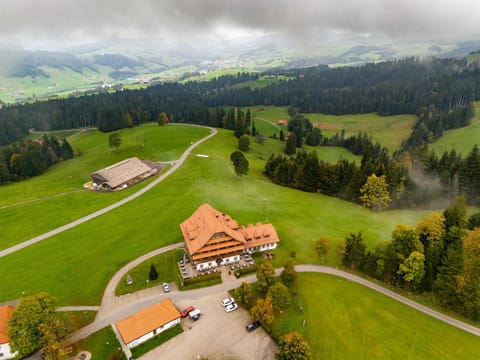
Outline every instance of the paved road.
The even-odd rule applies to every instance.
[[[169,245],[161,248],[150,252],[134,260],[126,265],[115,274],[111,279],[105,288],[104,295],[96,318],[100,318],[111,312],[116,306],[120,298],[127,298],[132,295],[128,295],[120,297],[115,296],[115,290],[118,284],[123,277],[127,273],[138,265],[149,259],[158,255],[184,246],[184,242],[182,242]]]
[[[106,299],[110,299],[104,304],[109,308],[100,308],[99,313],[94,322],[81,329],[70,337],[69,342],[75,342],[99,330],[108,325],[131,315],[168,297],[175,302],[181,302],[190,301],[213,294],[228,291],[233,288],[238,287],[243,281],[251,283],[256,282],[256,274],[245,277],[225,282],[209,287],[187,291],[177,291],[173,289],[170,293],[166,294],[162,291],[161,286],[150,288],[131,294],[119,297],[112,296],[109,292],[114,291],[115,286],[107,287],[102,305]],[[480,336],[480,329],[476,327],[463,322],[438,312],[367,280],[344,271],[325,266],[317,265],[297,265],[295,269],[299,272],[310,272],[330,274],[349,280],[367,287],[426,314],[446,323],[477,336]],[[280,274],[283,268],[275,269],[276,275]],[[118,273],[125,273],[122,268]],[[170,245],[174,247],[180,244]]]
[[[0,258],[8,255],[34,244],[84,223],[92,219],[102,215],[115,209],[139,197],[162,181],[177,170],[183,163],[190,154],[194,148],[217,134],[217,130],[213,128],[207,127],[211,132],[209,135],[192,144],[182,155],[178,160],[176,160],[174,165],[152,182],[135,193],[113,204],[88,215],[43,234],[6,249],[0,251]],[[197,125],[187,125],[190,126],[199,126]]]

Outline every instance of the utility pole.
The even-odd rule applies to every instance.
[[[266,200],[264,197],[263,202],[263,220],[266,221]]]

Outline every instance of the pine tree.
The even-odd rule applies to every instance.
[[[253,122],[252,125],[252,130],[251,132],[252,136],[256,136],[257,132],[257,130],[255,126],[255,122]]]
[[[295,154],[296,150],[296,137],[295,133],[290,133],[287,140],[286,145],[284,152],[288,155],[292,155]]]
[[[151,264],[149,272],[149,280],[152,281],[156,280],[158,277],[158,273],[154,265],[155,264]]]
[[[365,258],[366,252],[366,246],[363,239],[362,235],[360,232],[356,234],[351,233],[345,240],[345,250],[342,261],[343,265],[353,270],[357,268],[360,269],[362,266]]]

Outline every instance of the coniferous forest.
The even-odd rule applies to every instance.
[[[69,143],[65,138],[61,141],[52,136],[45,135],[41,138],[36,140],[22,141],[9,146],[5,146],[0,149],[0,185],[12,181],[17,181],[34,176],[40,175],[44,172],[52,165],[60,161],[69,159],[73,157],[73,151]]]

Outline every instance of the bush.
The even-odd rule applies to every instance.
[[[241,277],[243,275],[250,274],[256,272],[257,268],[257,267],[256,263],[255,265],[244,268],[236,269],[234,273],[237,278]]]

